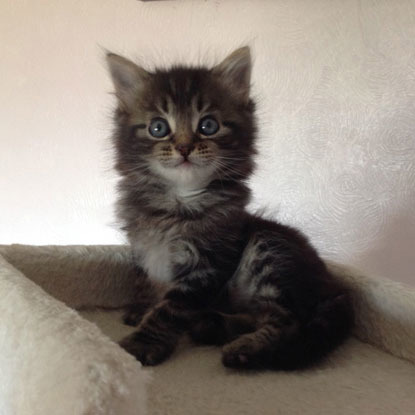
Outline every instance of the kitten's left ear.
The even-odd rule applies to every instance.
[[[246,46],[234,51],[218,65],[213,68],[213,73],[218,75],[234,92],[234,94],[238,96],[246,102],[248,102],[250,89],[251,69],[252,68],[251,59],[250,48]]]
[[[121,106],[127,111],[132,110],[141,91],[150,74],[142,68],[124,57],[111,53],[107,53],[106,57],[110,72],[116,92],[117,97]]]

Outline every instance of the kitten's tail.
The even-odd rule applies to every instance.
[[[346,291],[319,303],[312,317],[305,323],[289,323],[281,325],[275,322],[268,322],[254,332],[246,335],[247,344],[242,344],[244,336],[224,347],[223,361],[224,365],[230,367],[252,369],[259,369],[266,368],[284,370],[295,370],[308,368],[319,362],[328,354],[343,342],[350,333],[354,320],[350,296]]]

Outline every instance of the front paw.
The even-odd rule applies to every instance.
[[[170,343],[168,344],[151,339],[150,339],[142,332],[138,331],[126,337],[119,343],[122,348],[132,355],[145,366],[151,366],[159,364],[168,358],[172,353],[175,347],[175,343]]]

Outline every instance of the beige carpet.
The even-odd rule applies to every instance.
[[[326,363],[313,370],[295,373],[268,372],[264,373],[240,373],[224,368],[220,361],[220,349],[213,347],[196,347],[185,342],[169,361],[150,370],[154,378],[148,388],[148,414],[153,415],[294,415],[320,414],[347,415],[382,415],[415,414],[415,365],[405,360],[394,357],[370,345],[353,338],[330,357]],[[82,313],[84,317],[96,323],[102,331],[115,340],[130,332],[131,328],[121,325],[121,313],[96,311]]]
[[[387,355],[367,345],[352,340],[323,368],[305,373],[283,373],[239,374],[226,371],[219,363],[219,352],[196,349],[187,350],[175,359],[156,369],[154,379],[149,390],[149,413],[154,414],[197,414],[202,415],[256,414],[270,415],[281,414],[378,414],[415,414],[415,366]]]

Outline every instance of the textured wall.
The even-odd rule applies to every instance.
[[[303,229],[326,257],[357,266],[366,271],[415,284],[415,2],[397,0],[231,1],[168,1],[143,3],[133,0],[12,1],[2,0],[0,19],[1,58],[0,99],[0,243],[117,243],[123,240],[112,223],[115,178],[110,171],[111,155],[108,139],[113,98],[108,94],[112,88],[106,74],[101,46],[136,59],[147,65],[177,61],[210,62],[221,58],[235,47],[248,43],[252,46],[255,59],[253,78],[254,92],[259,104],[260,130],[260,165],[254,180],[254,207],[265,207],[269,214]]]

